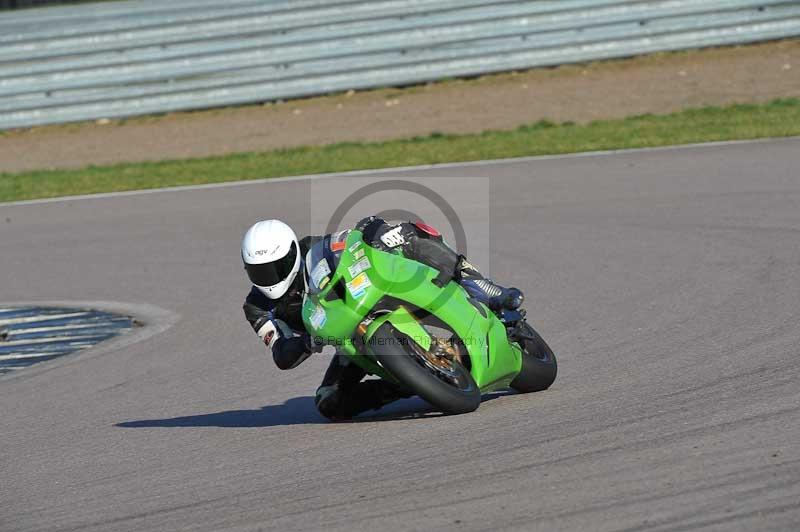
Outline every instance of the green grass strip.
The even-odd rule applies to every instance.
[[[488,131],[479,134],[453,135],[435,133],[428,136],[374,143],[342,143],[318,147],[307,147],[183,160],[125,164],[69,170],[49,170],[0,174],[0,202],[71,195],[211,183],[239,180],[450,162],[676,145],[702,142],[794,136],[800,135],[800,99],[781,99],[767,104],[701,108],[665,115],[644,115],[625,119],[596,121],[585,125],[557,124],[545,121],[508,131]]]

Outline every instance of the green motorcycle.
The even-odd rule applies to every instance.
[[[555,379],[557,371],[556,357],[542,338],[525,320],[525,311],[503,311],[497,314],[472,297],[456,282],[435,269],[405,257],[399,249],[388,252],[366,245],[359,230],[350,230],[327,236],[311,248],[306,255],[304,274],[307,290],[301,313],[307,329],[317,340],[335,347],[368,373],[392,382],[408,393],[418,395],[445,413],[467,413],[479,408],[482,394],[510,387],[520,392],[533,392],[547,389]]]

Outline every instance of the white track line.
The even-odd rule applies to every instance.
[[[101,199],[169,192],[191,191],[242,186],[250,186],[304,180],[338,177],[373,175],[406,171],[457,168],[467,168],[476,166],[499,165],[511,163],[574,159],[590,157],[600,157],[640,153],[652,153],[681,150],[689,150],[750,144],[759,144],[777,141],[800,141],[800,137],[779,137],[762,139],[735,141],[726,141],[648,148],[599,151],[557,155],[551,155],[459,162],[360,170],[338,173],[313,174],[297,176],[269,178],[197,185],[179,186],[116,192],[79,195],[1,203],[0,208],[8,206],[21,206],[76,201],[90,199]]]
[[[53,356],[59,356],[67,353],[47,353],[41,352],[43,353],[16,354],[18,355],[0,355],[0,361],[13,360],[17,360],[37,358],[41,358]],[[13,368],[19,366],[9,365],[4,365],[0,367],[0,368],[5,369]]]
[[[6,325],[10,325],[48,321],[56,319],[63,319],[81,316],[85,316],[89,314],[89,312],[77,312],[77,313],[41,315],[19,318],[0,319],[0,326]]]
[[[5,341],[0,342],[0,347],[16,346],[23,347],[30,345],[44,344],[49,343],[71,343],[75,342],[80,343],[81,340],[85,340],[96,337],[98,335],[83,335],[85,336],[62,337],[53,337],[37,339],[30,339]]]
[[[99,322],[95,323],[91,323],[70,325],[42,327],[38,327],[23,329],[15,329],[6,331],[9,337],[22,334],[27,334],[43,332],[54,332],[80,329],[95,328],[101,329],[118,330],[114,327],[108,327],[108,322]]]

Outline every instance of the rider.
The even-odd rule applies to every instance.
[[[245,269],[253,286],[244,303],[245,316],[255,331],[271,352],[276,365],[282,370],[295,368],[312,354],[320,352],[323,347],[315,343],[303,324],[301,314],[305,285],[301,272],[306,254],[313,245],[322,240],[323,236],[307,236],[299,240],[288,225],[278,220],[265,220],[254,224],[246,233],[242,242],[242,257]],[[405,256],[440,270],[446,280],[455,279],[475,298],[494,310],[519,308],[524,297],[517,288],[504,288],[483,277],[466,259],[447,246],[439,232],[421,222],[392,225],[380,218],[373,216],[361,220],[356,226],[367,244],[382,250],[401,248]],[[367,410],[376,409],[408,395],[391,383],[381,380],[362,380],[367,374],[346,356],[336,353],[316,393],[315,402],[321,414],[330,419],[348,419]]]

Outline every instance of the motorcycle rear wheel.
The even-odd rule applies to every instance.
[[[451,365],[453,377],[451,382],[446,382],[444,375],[435,373],[420,362],[411,345],[412,340],[395,330],[390,324],[386,323],[378,328],[370,340],[370,348],[381,365],[407,388],[441,411],[450,414],[460,414],[474,411],[479,407],[481,400],[481,392],[467,369],[454,360]]]
[[[523,326],[523,332],[533,338],[518,341],[523,349],[522,362],[522,367],[520,372],[511,383],[511,387],[521,393],[530,393],[545,390],[551,386],[557,376],[557,362],[556,357],[552,350],[536,331],[526,322]]]

